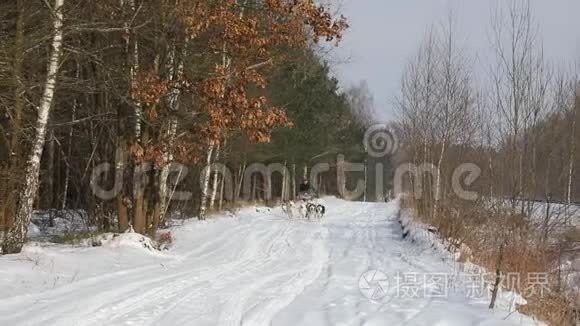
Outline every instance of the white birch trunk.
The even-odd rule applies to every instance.
[[[136,81],[139,64],[139,47],[138,42],[135,36],[132,49],[130,49],[130,39],[131,38],[127,37],[126,44],[126,49],[128,54],[131,50],[131,64],[130,71],[131,85],[132,91],[136,86]],[[134,126],[134,130],[135,142],[139,142],[139,138],[141,137],[141,123],[143,115],[142,104],[135,100],[134,105],[134,113],[135,117]],[[131,11],[134,13],[136,9],[135,0],[130,0],[128,1]],[[127,22],[125,22],[125,32],[128,36],[130,34],[129,26]],[[123,7],[125,4],[125,0],[121,0],[121,6]]]
[[[248,181],[244,179],[244,175],[246,168],[246,163],[245,160],[242,166],[240,166],[239,171],[237,183],[237,187],[235,196],[234,201],[236,201],[240,199],[243,182],[247,182]]]
[[[223,207],[224,197],[225,179],[223,176],[222,176],[220,180],[220,192],[218,208],[219,211],[222,211]]]
[[[139,141],[142,132],[141,127],[141,123],[143,115],[143,111],[140,103],[137,100],[134,104],[135,108],[135,135],[136,141]],[[138,44],[135,39],[133,50],[133,62],[131,70],[132,87],[136,87],[136,83],[137,73],[139,62],[139,53]]]
[[[16,253],[20,252],[25,241],[32,214],[34,200],[38,189],[40,162],[42,155],[47,129],[47,124],[55,90],[60,61],[62,53],[63,35],[62,29],[63,21],[63,10],[64,0],[55,0],[53,8],[54,19],[53,24],[54,34],[52,42],[52,50],[50,56],[48,67],[48,71],[41,102],[38,108],[38,115],[35,124],[35,134],[32,140],[32,144],[26,166],[25,179],[19,194],[19,199],[16,214],[15,222],[6,235],[2,248],[4,254]]]
[[[155,228],[159,227],[164,220],[166,211],[169,204],[169,188],[167,184],[169,173],[169,169],[170,163],[166,163],[162,168],[159,173],[158,178],[159,182],[157,192],[158,190],[158,203],[156,203],[156,208],[154,214],[153,227]]]
[[[569,211],[571,205],[572,199],[573,177],[575,168],[574,163],[576,156],[576,121],[578,112],[580,109],[580,88],[577,88],[575,94],[575,102],[573,118],[572,125],[572,137],[569,156],[568,176],[567,185],[567,202],[565,214],[565,224],[568,225],[571,217]]]
[[[443,140],[442,147],[440,153],[437,167],[436,184],[436,188],[434,201],[433,212],[432,214],[434,219],[436,217],[438,206],[438,202],[441,198],[441,172],[442,164],[444,159],[444,155],[446,147],[446,137],[444,137]]]
[[[164,149],[163,156],[164,164],[159,174],[159,187],[158,191],[159,197],[158,211],[156,215],[157,223],[163,223],[169,205],[170,197],[168,193],[169,189],[167,185],[170,169],[170,167],[173,161],[173,148],[177,132],[177,120],[174,115],[170,115],[167,131],[167,143]],[[180,61],[175,69],[175,49],[174,47],[170,53],[171,57],[168,69],[171,80],[179,79],[183,74],[183,60]],[[180,89],[173,89],[168,99],[168,104],[171,112],[176,112],[179,108],[179,98],[181,94]]]
[[[206,219],[207,207],[208,193],[211,171],[209,171],[203,175],[203,179],[201,199],[199,219],[204,220]],[[209,166],[211,165],[211,160],[215,145],[211,144],[208,150],[206,162],[206,165]]]
[[[213,171],[213,178],[212,191],[210,200],[210,204],[209,206],[210,210],[214,210],[215,206],[215,201],[217,196],[218,184],[218,178],[219,174],[217,170]],[[218,162],[220,158],[221,147],[218,143],[216,151],[215,160],[217,162]]]

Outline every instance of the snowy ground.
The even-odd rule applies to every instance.
[[[381,204],[353,203],[327,198],[328,210],[324,222],[318,223],[287,219],[279,209],[254,208],[244,209],[235,217],[225,217],[201,223],[192,221],[173,230],[175,245],[171,250],[162,252],[146,249],[137,241],[114,240],[95,248],[76,248],[52,245],[28,245],[22,254],[0,257],[0,325],[293,325],[536,325],[532,320],[517,313],[502,309],[487,310],[487,298],[473,298],[465,285],[459,281],[458,265],[426,246],[402,239],[397,203]],[[385,281],[365,283],[360,277],[372,269],[381,272],[364,275],[386,275]],[[444,273],[449,277],[444,296],[439,282],[431,282],[436,273]],[[509,298],[505,295],[500,302],[509,307]],[[417,278],[409,284],[410,275]],[[375,301],[364,296],[374,295]]]

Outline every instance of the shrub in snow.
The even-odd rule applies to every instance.
[[[106,233],[95,235],[94,234],[78,241],[77,243],[81,245],[95,247],[116,248],[131,247],[145,250],[151,252],[156,252],[160,250],[160,246],[155,241],[148,237],[134,232],[132,228],[130,228],[124,233]]]
[[[148,251],[154,252],[159,250],[158,247],[152,239],[143,235],[137,233],[128,232],[120,234],[112,233],[107,233],[91,239],[91,246],[100,246],[108,248],[135,247],[133,248],[145,249]]]
[[[38,240],[54,238],[56,236],[63,236],[71,234],[85,233],[90,233],[96,231],[96,227],[91,226],[89,215],[85,210],[48,210],[46,211],[35,211],[28,229],[33,229],[33,231],[28,233],[28,238]]]
[[[157,238],[158,248],[161,250],[165,250],[169,249],[172,246],[173,242],[173,237],[171,232],[162,232],[158,234]]]

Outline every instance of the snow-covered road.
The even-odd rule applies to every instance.
[[[280,209],[252,208],[243,210],[234,218],[221,218],[201,223],[192,221],[174,230],[175,246],[167,253],[149,253],[140,248],[121,246],[93,248],[48,247],[30,246],[20,255],[0,257],[0,325],[284,325],[534,325],[527,317],[505,311],[489,311],[486,300],[468,299],[452,277],[458,273],[456,265],[443,259],[442,255],[402,239],[397,217],[399,210],[397,203],[381,204],[354,203],[327,198],[328,211],[324,221],[317,223],[286,219]],[[414,283],[418,289],[416,295],[401,293],[394,276],[411,274],[422,277],[443,273],[450,275],[449,287],[455,289],[443,297],[434,298],[432,284]],[[359,288],[359,277],[369,270],[381,270],[389,279],[381,284],[388,293],[375,302],[365,297]]]

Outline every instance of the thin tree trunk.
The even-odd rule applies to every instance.
[[[295,200],[296,198],[296,165],[294,162],[292,165],[292,200]]]
[[[574,174],[574,164],[576,153],[575,154],[576,148],[576,121],[578,112],[580,109],[580,87],[576,92],[575,106],[574,111],[572,125],[572,139],[570,148],[569,159],[568,175],[567,194],[567,205],[570,206],[572,199],[573,176]]]
[[[146,234],[150,225],[151,225],[152,219],[149,213],[149,192],[151,188],[151,184],[154,179],[154,168],[152,163],[148,162],[136,164],[133,173],[134,186],[133,191],[133,227],[136,232],[142,234]],[[143,143],[148,143],[150,134],[147,127],[142,134]]]
[[[551,209],[550,205],[551,205],[549,196],[547,196],[546,199],[546,208],[543,226],[544,229],[542,241],[545,244],[548,240],[550,225],[551,214],[550,209]]]
[[[167,131],[167,142],[163,154],[164,164],[159,174],[158,187],[158,195],[159,199],[156,204],[153,223],[155,228],[164,223],[165,217],[169,203],[168,188],[167,183],[169,175],[169,170],[173,160],[173,149],[177,132],[177,120],[175,116],[170,115]],[[170,78],[173,81],[182,77],[184,64],[182,59],[179,60],[179,64],[175,67],[176,58],[175,57],[175,48],[174,46],[170,52],[170,62],[168,67]],[[178,89],[173,89],[168,100],[168,105],[172,113],[177,112],[179,108],[179,98],[182,92]],[[186,52],[184,49],[183,53],[185,57]]]
[[[26,165],[24,182],[20,191],[18,204],[15,222],[6,235],[2,248],[4,254],[16,253],[20,252],[25,241],[32,214],[34,200],[38,189],[40,162],[43,150],[47,130],[47,124],[53,100],[62,51],[63,37],[62,27],[63,21],[63,10],[64,0],[55,0],[53,5],[54,15],[53,22],[54,34],[52,42],[52,49],[49,61],[47,77],[35,125],[35,134],[32,141],[32,145]]]
[[[69,129],[69,135],[67,153],[67,158],[68,162],[65,167],[65,179],[63,193],[63,198],[61,207],[62,211],[66,209],[67,203],[68,192],[70,180],[70,160],[72,153],[73,134],[74,126],[72,123]],[[76,97],[74,98],[71,113],[71,122],[76,120],[76,111],[78,104]],[[76,68],[76,79],[79,80],[80,78],[80,66],[77,61]]]
[[[133,45],[131,50],[131,65],[130,69],[131,85],[132,90],[136,88],[137,79],[137,75],[139,67],[139,45],[138,41],[135,36],[133,39]],[[135,119],[134,124],[134,132],[135,142],[139,142],[139,138],[141,137],[141,123],[143,116],[143,112],[142,107],[140,102],[134,100],[133,104],[134,108],[134,115]],[[136,11],[135,0],[129,0],[129,5],[132,13]],[[129,53],[130,42],[130,38],[127,38],[126,45]],[[126,23],[126,33],[129,34],[128,26]],[[122,0],[122,4],[125,2]]]
[[[496,273],[495,280],[492,292],[492,295],[489,307],[489,309],[493,309],[494,308],[498,293],[500,284],[501,284],[501,271],[503,259],[503,256],[504,244],[501,244],[499,248],[498,258],[496,266]]]
[[[48,164],[47,163],[46,189],[47,187],[46,204],[46,209],[50,209],[53,208],[54,198],[54,177],[55,169],[54,165],[55,157],[55,146],[54,133],[52,129],[49,129],[48,133],[47,150],[47,156],[46,160]],[[52,228],[54,225],[54,214],[51,212],[49,215],[49,224]]]
[[[163,167],[162,167],[158,177],[159,182],[158,187],[158,200],[155,208],[153,224],[156,229],[165,219],[165,214],[169,205],[169,191],[167,183],[169,175],[169,168],[171,163],[167,161]],[[169,160],[169,154],[167,158]]]
[[[208,194],[210,178],[211,174],[209,170],[203,177],[203,183],[201,196],[201,200],[199,218],[201,220],[206,220],[207,206]],[[211,164],[212,156],[214,149],[214,144],[212,143],[209,147],[206,160],[206,165],[208,168]]]
[[[218,178],[219,174],[216,169],[213,173],[212,191],[209,202],[209,209],[213,211],[215,207],[215,201],[217,196],[218,188]],[[227,50],[225,42],[222,48],[222,63],[223,67],[227,72],[229,69],[229,59],[227,56]],[[221,149],[221,144],[218,142],[215,157],[215,162],[219,162]],[[240,19],[243,15],[244,11],[243,8],[240,14]],[[225,87],[222,96],[222,100],[225,96]],[[208,182],[209,184],[209,179]]]
[[[14,106],[11,122],[11,133],[9,146],[10,162],[9,178],[8,182],[0,184],[0,196],[4,195],[5,202],[0,206],[0,231],[7,231],[12,226],[16,203],[16,197],[13,193],[13,190],[16,186],[19,179],[19,171],[21,167],[21,150],[20,143],[22,124],[22,120],[25,102],[24,101],[25,91],[22,81],[22,65],[24,37],[24,7],[23,9],[24,0],[17,0],[17,8],[18,14],[16,22],[15,41],[15,51],[13,59]]]
[[[236,203],[239,199],[241,195],[242,186],[244,181],[244,175],[246,168],[246,162],[244,161],[243,165],[239,167],[239,172],[237,186],[235,198]]]
[[[126,51],[130,68],[129,74],[130,80],[130,92],[129,97],[131,98],[133,91],[137,86],[137,77],[139,66],[139,44],[136,36],[130,33],[128,20],[125,23],[125,34],[133,37],[127,37],[126,42]],[[134,228],[139,229],[143,225],[143,230],[146,224],[141,220],[145,217],[141,215],[143,212],[143,199],[138,196],[142,195],[141,188],[133,191],[132,197],[126,195],[122,200],[122,204],[131,209],[132,215],[132,224]],[[134,144],[140,143],[142,132],[141,124],[143,115],[142,107],[140,102],[133,99],[132,105],[134,122],[132,139],[127,136],[127,140],[131,139]],[[127,1],[129,5],[132,15],[136,10],[135,0],[121,0],[121,6],[124,10]],[[134,179],[136,167],[134,163],[130,165],[134,170],[132,174]],[[128,156],[126,161],[136,163],[132,157]],[[129,215],[129,209],[126,209],[127,220],[131,219]],[[125,212],[119,212],[120,219]],[[125,164],[125,168],[129,168],[129,164]],[[127,175],[131,174],[128,170]],[[139,187],[139,185],[133,185]]]
[[[489,194],[489,198],[494,198],[494,190],[493,186],[495,181],[495,177],[492,154],[492,152],[490,149],[488,159],[490,174],[490,181],[489,188],[490,186]]]
[[[22,126],[22,120],[25,102],[24,101],[25,90],[21,79],[22,77],[22,68],[24,40],[24,10],[23,8],[24,0],[17,0],[18,16],[16,23],[15,51],[14,62],[14,72],[13,76],[14,88],[14,110],[12,124],[12,131],[10,143],[10,147],[13,167],[18,167],[18,163],[20,156],[20,138]]]
[[[441,172],[444,155],[446,147],[446,137],[443,137],[443,141],[437,166],[436,186],[435,197],[434,199],[432,217],[436,218],[438,206],[438,202],[441,198]]]
[[[116,197],[119,228],[119,232],[125,232],[129,227],[129,206],[131,202],[127,196],[125,190],[123,189],[125,182],[124,183],[125,177],[126,169],[128,161],[128,150],[126,141],[123,137],[119,136],[118,141],[116,153],[116,165],[115,182],[121,184],[121,190],[120,194]]]
[[[218,210],[221,211],[222,211],[223,207],[224,197],[225,179],[226,178],[222,176],[220,180],[220,193],[219,197]]]
[[[134,185],[133,200],[134,209],[133,210],[133,227],[136,232],[142,234],[146,234],[147,224],[147,202],[145,197],[146,195],[146,188],[148,187],[147,174],[150,172],[145,169],[144,170],[145,162],[135,169],[135,174],[134,180],[136,180]]]
[[[166,200],[166,204],[163,212],[159,213],[161,214],[159,215],[162,219],[158,221],[158,226],[163,226],[165,222],[167,216],[167,212],[169,207],[169,203],[170,203],[175,193],[178,183],[182,176],[183,172],[183,166],[179,166],[179,172],[176,179],[177,180],[173,186],[173,188],[170,195]]]
[[[211,192],[210,204],[209,206],[210,210],[214,210],[215,206],[215,202],[217,195],[218,187],[218,183],[219,171],[215,170],[213,173],[212,194]],[[215,158],[215,162],[219,162],[221,150],[221,147],[219,143],[217,146]]]
[[[287,170],[287,161],[285,161],[284,164],[284,168],[282,178],[281,201],[285,201],[287,200],[288,192],[287,194],[288,182],[287,177],[288,177],[286,172]]]

